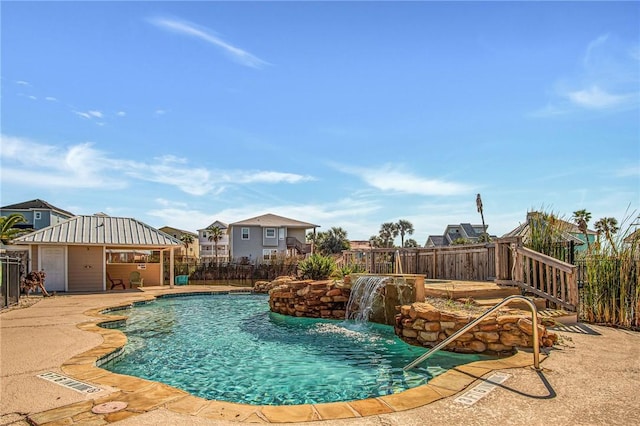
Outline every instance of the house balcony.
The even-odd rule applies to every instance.
[[[300,254],[306,254],[311,253],[311,244],[300,242],[297,238],[293,237],[287,237],[286,240],[287,249],[294,249]]]

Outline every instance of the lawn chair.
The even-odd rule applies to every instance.
[[[126,287],[123,279],[118,278],[116,279],[111,278],[109,273],[107,271],[107,278],[110,283],[111,283],[110,288],[110,290],[112,290],[116,287],[121,285],[123,290],[127,288]]]
[[[129,276],[129,280],[130,288],[143,286],[143,278],[141,278],[140,272],[136,271],[132,271]]]

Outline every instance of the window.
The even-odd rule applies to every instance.
[[[284,240],[285,236],[285,228],[279,228],[279,240]]]
[[[241,228],[241,239],[244,240],[249,240],[249,228]]]
[[[273,259],[275,259],[277,256],[278,250],[276,249],[263,249],[263,259],[266,261]]]
[[[276,229],[274,228],[265,228],[265,238],[269,238],[271,239],[276,238]]]
[[[34,219],[36,220],[40,220],[41,218],[41,211],[40,213],[39,211],[34,213]]]

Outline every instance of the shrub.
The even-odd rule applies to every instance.
[[[330,277],[336,269],[335,261],[330,257],[323,256],[318,254],[312,254],[311,256],[298,263],[298,269],[303,278],[318,280],[326,279]]]

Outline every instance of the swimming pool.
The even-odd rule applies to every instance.
[[[292,317],[271,313],[268,306],[268,297],[263,295],[199,295],[186,297],[167,297],[127,310],[128,321],[120,329],[129,337],[123,355],[100,367],[111,371],[165,383],[202,398],[258,405],[287,405],[356,400],[396,393],[425,383],[431,378],[457,365],[488,358],[487,356],[440,353],[430,359],[428,367],[404,372],[401,368],[424,353],[426,349],[406,344],[395,335],[392,327],[380,324]]]

